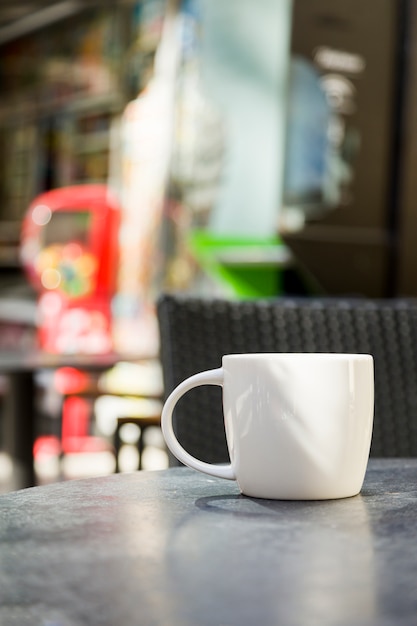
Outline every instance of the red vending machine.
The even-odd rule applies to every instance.
[[[40,347],[49,352],[57,354],[103,354],[111,351],[113,346],[111,305],[116,285],[120,212],[119,205],[105,184],[71,186],[48,191],[36,197],[30,205],[22,225],[21,260],[29,280],[39,293],[38,306],[39,318],[38,322]]]

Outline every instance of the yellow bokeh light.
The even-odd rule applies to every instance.
[[[36,263],[36,267],[37,271],[41,274],[46,270],[57,266],[60,260],[61,256],[61,246],[48,246],[48,247],[40,251],[37,258]]]
[[[60,285],[61,281],[61,275],[56,269],[48,268],[43,271],[41,275],[41,282],[44,288],[49,290],[56,289]]]
[[[97,267],[97,263],[96,259],[93,255],[85,253],[82,257],[77,260],[76,265],[77,269],[82,276],[90,276],[96,271]]]

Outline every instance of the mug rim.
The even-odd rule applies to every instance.
[[[307,360],[317,358],[315,359],[334,360],[338,359],[341,360],[349,360],[353,359],[362,360],[374,359],[372,355],[368,353],[340,353],[318,352],[266,352],[264,353],[242,353],[224,354],[222,358],[234,359],[245,358],[249,359],[262,358],[268,359],[275,358],[288,359],[288,360],[296,358],[304,358]]]

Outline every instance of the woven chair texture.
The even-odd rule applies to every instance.
[[[203,298],[184,295],[164,294],[159,298],[157,306],[161,343],[161,358],[166,395],[186,377],[203,370],[220,367],[223,354],[259,352],[301,352],[368,353],[373,355],[375,366],[375,413],[371,457],[417,457],[417,301],[400,299],[382,300],[339,298],[300,298],[280,297],[275,299],[242,301]],[[229,461],[224,429],[220,387],[206,386],[191,390],[179,401],[174,416],[174,427],[181,444],[194,456],[211,463]]]

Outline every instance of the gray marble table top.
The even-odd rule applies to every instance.
[[[362,493],[352,499],[318,502],[290,502],[253,499],[240,495],[235,482],[212,478],[185,468],[127,474],[65,482],[18,491],[0,497],[0,624],[7,626],[157,625],[178,626],[290,626],[295,625],[374,626],[417,624],[417,459],[371,459]]]

